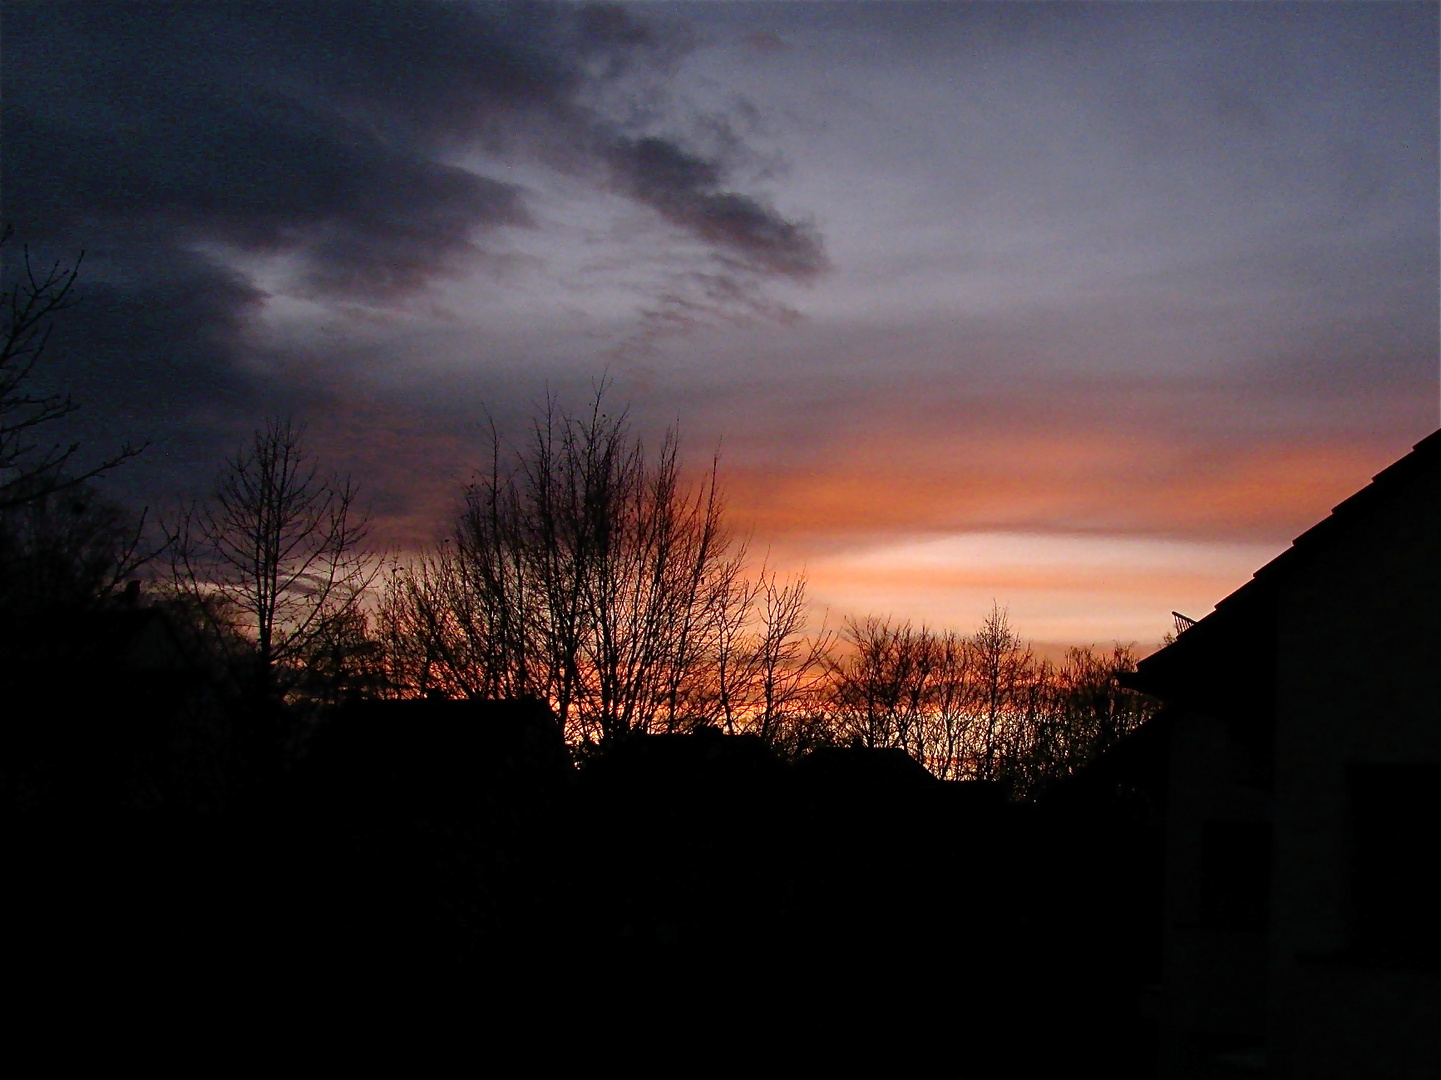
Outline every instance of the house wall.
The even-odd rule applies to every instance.
[[[1358,831],[1358,793],[1357,766],[1413,766],[1393,773],[1401,783],[1424,775],[1426,765],[1441,765],[1441,465],[1433,455],[1428,467],[1380,491],[1365,512],[1353,515],[1286,574],[1280,585],[1278,618],[1275,838],[1268,986],[1273,1077],[1441,1076],[1441,976],[1434,970],[1409,970],[1404,953],[1382,956],[1368,946],[1364,905],[1363,849],[1376,838]],[[1435,863],[1439,837],[1409,811],[1377,834],[1418,859]]]
[[[1217,880],[1217,871],[1237,869],[1231,853],[1216,847],[1253,832],[1269,838],[1271,797],[1257,779],[1266,773],[1257,767],[1254,753],[1236,743],[1223,720],[1196,711],[1177,716],[1170,744],[1163,941],[1164,966],[1159,1038],[1159,1076],[1179,1080],[1217,1076],[1216,1063],[1260,1054],[1265,1038],[1266,998],[1265,992],[1266,940],[1264,927],[1239,918],[1226,897],[1235,892],[1231,882]],[[1255,885],[1265,893],[1265,867]]]

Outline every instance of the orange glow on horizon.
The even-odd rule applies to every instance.
[[[1014,624],[1024,636],[1078,645],[1115,640],[1154,644],[1169,627],[1172,609],[1200,616],[1383,467],[1372,447],[1345,444],[1265,445],[1200,456],[1162,438],[1087,436],[1072,442],[1058,435],[1015,432],[1002,444],[992,442],[971,454],[965,440],[875,439],[864,451],[840,454],[818,466],[780,471],[734,470],[726,475],[733,520],[754,523],[754,537],[773,552],[773,562],[796,571],[804,565],[813,602],[839,616],[886,613],[969,632],[995,601],[1011,609]]]
[[[721,460],[721,479],[735,533],[749,537],[752,557],[786,573],[805,571],[816,618],[828,608],[833,627],[845,616],[890,615],[970,633],[995,601],[1010,608],[1017,631],[1036,640],[1077,644],[1118,640],[1152,644],[1168,628],[1172,609],[1200,616],[1389,462],[1371,446],[1337,443],[1248,445],[1206,450],[1141,429],[1125,432],[1006,429],[940,433],[878,425],[866,439],[832,446],[829,457],[798,461],[783,448],[751,445],[741,464]],[[311,439],[322,458],[354,473],[387,495],[375,507],[372,540],[377,548],[406,553],[433,542],[445,532],[486,449],[470,432],[437,428],[401,406],[350,401],[334,423],[317,422]]]
[[[862,454],[838,454],[823,464],[799,468],[728,467],[722,473],[734,522],[750,527],[761,542],[811,545],[875,536],[917,536],[995,530],[1181,537],[1273,542],[1290,539],[1321,518],[1386,464],[1369,446],[1329,444],[1302,446],[1268,445],[1189,459],[1182,449],[1158,440],[1084,438],[1073,445],[1051,436],[1015,437],[1012,454],[970,454],[964,445],[891,445]]]

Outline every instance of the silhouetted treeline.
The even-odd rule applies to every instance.
[[[192,669],[211,671],[217,693],[259,724],[250,756],[270,754],[279,769],[323,711],[353,700],[437,697],[546,700],[555,710],[571,750],[580,760],[632,735],[718,730],[752,736],[791,760],[823,745],[902,749],[941,779],[991,780],[1022,796],[1072,772],[1147,717],[1147,699],[1119,686],[1115,676],[1135,664],[1132,649],[1118,645],[1106,654],[1073,647],[1059,664],[1035,655],[997,607],[971,636],[878,617],[848,620],[838,632],[809,626],[805,581],[753,565],[726,525],[715,469],[688,488],[672,438],[651,458],[620,417],[602,413],[599,399],[581,419],[554,408],[535,425],[530,442],[508,458],[497,438],[490,471],[467,492],[465,509],[441,544],[384,568],[362,548],[366,525],[352,481],[320,473],[297,425],[272,422],[225,464],[212,493],[169,517],[147,550],[141,525],[82,485],[46,492],[0,512],[0,588],[13,698],[42,671],[83,668],[91,661],[63,655],[103,613],[119,606],[165,613],[166,634],[184,642]],[[126,583],[149,561],[144,592]]]
[[[755,567],[727,526],[715,468],[689,484],[671,435],[654,454],[597,400],[579,417],[551,405],[516,451],[500,441],[447,539],[380,572],[354,482],[321,470],[297,423],[270,421],[220,467],[213,489],[158,521],[107,502],[93,481],[132,451],[83,471],[67,448],[36,452],[26,432],[68,413],[69,399],[35,396],[26,384],[49,317],[62,308],[71,278],[56,271],[14,286],[0,380],[0,811],[13,875],[10,968],[33,1000],[71,1001],[77,981],[119,1001],[134,995],[136,971],[178,995],[229,1008],[302,992],[310,1008],[346,997],[465,1002],[467,1025],[514,1042],[676,1062],[675,1053],[754,1061],[767,1052],[794,1061],[862,1049],[898,1060],[958,1063],[985,1076],[1011,1069],[1036,1031],[1051,1036],[1045,1061],[1104,1060],[1111,1075],[1144,1075],[1149,1036],[1131,1005],[1155,966],[1149,924],[1157,846],[1153,799],[1056,783],[1138,724],[1148,706],[1115,683],[1131,652],[1073,650],[1060,665],[1036,657],[997,609],[972,636],[875,618],[810,628],[804,581]]]
[[[1060,665],[1035,656],[997,608],[971,637],[876,617],[848,620],[839,633],[809,628],[804,576],[785,580],[764,566],[754,568],[726,524],[714,466],[697,485],[685,485],[673,435],[650,458],[622,416],[604,413],[599,396],[582,417],[551,406],[535,424],[529,441],[509,454],[497,435],[488,472],[467,491],[465,510],[442,543],[408,561],[393,560],[371,625],[376,641],[374,683],[391,696],[538,697],[553,703],[572,747],[582,756],[627,735],[687,732],[711,727],[758,736],[764,744],[794,758],[817,746],[851,744],[902,749],[941,778],[995,780],[1022,794],[1069,772],[1144,720],[1148,705],[1115,681],[1137,659],[1129,647],[1117,646],[1108,654],[1073,648]]]
[[[322,710],[362,698],[538,699],[550,703],[578,760],[633,734],[678,733],[710,728],[751,735],[791,759],[828,744],[902,749],[942,778],[997,781],[1026,794],[1092,757],[1145,717],[1146,704],[1114,681],[1136,658],[1120,646],[1104,657],[1074,649],[1060,665],[1036,658],[997,609],[971,636],[872,617],[847,621],[839,632],[810,625],[804,576],[787,579],[752,559],[727,522],[716,462],[697,480],[688,479],[673,431],[651,449],[634,433],[624,412],[609,411],[604,384],[579,414],[549,399],[519,444],[492,430],[491,452],[446,537],[428,550],[387,562],[366,547],[369,526],[355,481],[322,469],[297,422],[271,419],[222,463],[210,488],[152,522],[105,502],[92,482],[139,452],[129,446],[85,469],[75,444],[48,444],[43,434],[78,407],[68,396],[39,392],[34,381],[54,321],[69,306],[78,265],[37,270],[10,248],[0,350],[0,638],[8,657],[0,684],[13,697],[35,689],[38,672],[83,671],[99,611],[164,607],[169,637],[185,640],[192,667],[212,672],[219,696],[235,700],[260,728],[250,755],[270,754],[278,768]],[[143,598],[127,583],[144,576]]]

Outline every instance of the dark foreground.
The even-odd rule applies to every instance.
[[[675,1068],[876,1061],[959,1076],[1042,1075],[1095,1065],[1112,1077],[1153,1075],[1154,1034],[1139,1004],[1158,967],[1158,834],[1153,815],[1136,799],[1082,795],[1039,806],[1010,805],[984,786],[938,783],[898,752],[834,749],[786,765],[752,740],[709,734],[640,738],[577,772],[542,714],[522,706],[384,702],[331,723],[284,778],[220,811],[76,795],[9,810],[11,970],[35,1022],[86,1025],[96,1016],[129,1016],[132,1039],[197,1023],[244,1031],[247,1045],[281,1031],[314,1030],[347,1015],[350,1050],[419,1022],[436,1037],[542,1062],[578,1057]]]

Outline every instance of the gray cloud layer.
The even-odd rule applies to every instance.
[[[323,298],[386,304],[463,271],[483,256],[494,230],[532,225],[526,189],[506,176],[505,162],[531,157],[626,197],[712,250],[735,292],[748,296],[767,278],[810,279],[826,265],[819,235],[733,185],[731,161],[645,129],[646,103],[626,100],[631,78],[661,81],[686,40],[610,6],[361,2],[255,3],[230,4],[5,4],[3,88],[4,212],[20,239],[55,257],[88,250],[82,310],[63,329],[70,352],[85,359],[73,376],[106,389],[107,406],[89,415],[142,428],[239,408],[274,407],[300,390],[266,385],[243,364],[242,324],[263,298],[257,287],[205,254],[218,245],[288,260],[300,289]],[[496,167],[476,172],[476,155]]]
[[[700,444],[724,432],[729,459],[762,471],[873,443],[888,454],[882,486],[954,429],[978,422],[1050,439],[1059,413],[1083,418],[1078,445],[1121,445],[1138,424],[1198,449],[1404,432],[1435,421],[1437,12],[1434,4],[758,4],[608,6],[435,3],[96,3],[4,3],[4,215],[50,258],[87,248],[82,301],[59,328],[88,441],[156,438],[162,466],[194,456],[208,469],[218,447],[267,412],[296,410],[366,445],[352,458],[400,514],[415,510],[420,458],[460,463],[479,399],[515,427],[542,386],[579,398],[604,363],[649,423],[684,418]],[[826,228],[778,210],[761,186],[784,175],[784,192]],[[799,324],[778,335],[799,284],[817,280]]]

